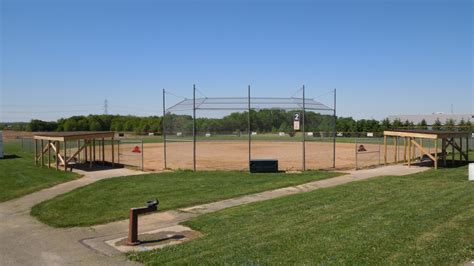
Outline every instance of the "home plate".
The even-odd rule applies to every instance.
[[[195,231],[188,227],[180,225],[173,226],[155,230],[144,233],[138,235],[138,237],[140,244],[133,246],[128,246],[126,243],[128,238],[119,238],[111,240],[105,241],[108,245],[122,252],[137,251],[145,251],[155,249],[160,249],[168,246],[182,243],[196,238],[202,235],[199,231]]]

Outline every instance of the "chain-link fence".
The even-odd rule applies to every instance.
[[[194,87],[192,99],[184,99],[169,108],[164,108],[163,125],[164,167],[175,169],[180,168],[198,170],[214,170],[218,169],[233,170],[245,170],[249,168],[249,161],[253,159],[278,159],[280,170],[296,170],[317,169],[334,167],[335,161],[335,140],[333,132],[335,127],[335,109],[306,96],[304,87],[297,91],[298,97],[281,98],[263,97],[251,97],[249,86],[247,97],[238,97],[212,98],[204,96],[196,98],[196,92],[203,94]],[[167,93],[163,91],[164,107]],[[326,141],[319,141],[322,137]]]
[[[136,167],[144,171],[144,149],[143,140],[116,140],[117,150],[117,163],[120,164]]]

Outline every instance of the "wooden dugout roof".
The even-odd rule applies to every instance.
[[[470,136],[468,132],[446,131],[423,130],[394,130],[392,131],[384,131],[384,136],[399,137],[411,137],[415,138],[436,139],[460,138],[466,138]]]
[[[34,139],[41,140],[58,141],[62,142],[72,140],[78,140],[82,139],[87,140],[94,139],[109,138],[113,138],[115,133],[110,131],[75,131],[73,132],[54,132],[38,133],[34,135]]]

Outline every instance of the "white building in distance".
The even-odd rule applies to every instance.
[[[404,115],[392,115],[387,118],[392,122],[398,119],[402,122],[407,120],[415,124],[419,124],[423,119],[426,121],[427,125],[433,125],[437,119],[443,124],[445,124],[447,120],[453,119],[457,125],[462,119],[466,122],[471,121],[469,122],[474,123],[474,114],[455,114],[435,113],[432,114]]]

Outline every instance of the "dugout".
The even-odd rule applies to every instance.
[[[469,148],[469,140],[470,134],[467,132],[428,130],[393,130],[389,131],[384,131],[384,163],[387,164],[388,160],[387,155],[388,139],[393,139],[392,144],[397,147],[400,138],[403,139],[403,161],[407,162],[409,167],[415,158],[416,149],[418,149],[421,155],[420,158],[427,158],[433,162],[436,170],[438,167],[438,161],[442,160],[444,168],[446,165],[448,148],[451,147],[451,159],[454,166],[456,151],[459,151],[459,160],[469,162],[468,154]],[[429,151],[426,147],[423,146],[423,139],[434,141],[434,152]],[[400,162],[400,158],[397,158],[398,154],[394,152],[394,163]],[[463,142],[464,138],[466,144],[463,148]],[[439,147],[439,143],[441,140],[441,147]],[[417,139],[422,141],[417,141]]]
[[[62,168],[66,171],[68,167],[81,162],[88,163],[90,168],[96,162],[106,163],[106,152],[110,152],[110,156],[107,157],[111,159],[110,164],[115,165],[114,146],[114,132],[105,131],[87,132],[76,131],[74,132],[56,132],[36,133],[34,136],[35,158],[35,165],[45,165],[45,158],[49,169],[51,167],[52,155],[54,156],[56,169]],[[111,149],[105,149],[106,143],[110,144]],[[74,146],[74,151],[69,153],[71,146]]]

